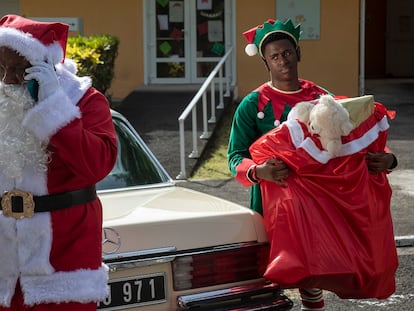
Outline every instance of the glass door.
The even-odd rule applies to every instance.
[[[195,36],[192,42],[194,42],[192,52],[196,54],[193,57],[193,64],[195,64],[192,73],[192,81],[197,82],[203,81],[211,72],[224,54],[226,48],[225,44],[228,35],[228,27],[225,20],[226,13],[225,0],[195,0],[196,6],[193,11],[195,17],[194,26],[196,24],[195,31],[191,34]]]
[[[155,33],[155,46],[156,50],[155,61],[155,78],[160,81],[172,79],[176,82],[189,82],[188,75],[187,61],[189,54],[188,43],[185,42],[189,39],[186,29],[189,22],[189,17],[185,9],[185,1],[164,1],[158,0],[153,2],[155,3],[155,13],[156,19],[154,27]]]
[[[230,35],[230,23],[226,23],[225,17],[230,8],[231,1],[219,0],[181,0],[177,1],[161,0],[148,0],[148,19],[147,59],[148,83],[202,83],[217,63],[225,53],[225,43]]]

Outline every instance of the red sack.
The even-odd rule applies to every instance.
[[[322,150],[319,141],[311,136],[304,124],[296,120],[289,120],[280,127],[266,134],[251,146],[250,151],[255,162],[262,163],[268,159],[278,157],[290,166],[291,172],[286,182],[289,187],[283,188],[272,182],[262,181],[261,185],[265,226],[271,245],[269,264],[264,276],[284,288],[320,288],[335,292],[340,298],[374,298],[385,299],[395,292],[395,274],[398,264],[398,259],[395,246],[390,207],[391,189],[385,173],[377,174],[369,174],[365,160],[366,152],[384,151],[388,127],[385,110],[377,106],[375,113],[343,139],[342,155],[332,158],[327,152]]]

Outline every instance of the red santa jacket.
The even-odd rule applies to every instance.
[[[102,300],[107,294],[107,269],[101,262],[101,245],[102,207],[98,198],[89,203],[51,212],[35,213],[33,217],[18,220],[0,215],[0,305],[9,306],[18,279],[23,290],[25,304],[54,303],[71,301],[88,302]],[[91,87],[91,79],[77,77],[59,66],[57,71],[62,89],[35,106],[27,112],[22,125],[31,131],[40,139],[47,143],[51,158],[45,173],[26,166],[20,180],[12,180],[0,173],[0,191],[4,191],[16,188],[38,195],[58,193],[80,189],[95,184],[109,173],[116,161],[116,137],[108,103],[103,95]]]

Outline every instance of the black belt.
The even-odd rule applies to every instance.
[[[0,199],[0,210],[4,210],[3,214],[6,214],[6,210],[14,214],[21,215],[28,205],[31,209],[35,208],[33,212],[48,212],[67,208],[73,206],[84,204],[95,200],[97,196],[95,184],[81,189],[62,193],[39,196],[32,196],[31,193],[18,190],[12,190],[4,194]],[[16,218],[23,218],[28,217],[25,215],[18,217],[14,215],[9,215]],[[33,208],[29,206],[33,204]]]

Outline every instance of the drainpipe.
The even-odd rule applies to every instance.
[[[360,0],[360,50],[359,55],[360,59],[359,64],[360,64],[359,73],[359,95],[361,96],[365,94],[365,25],[366,5],[365,0]]]

